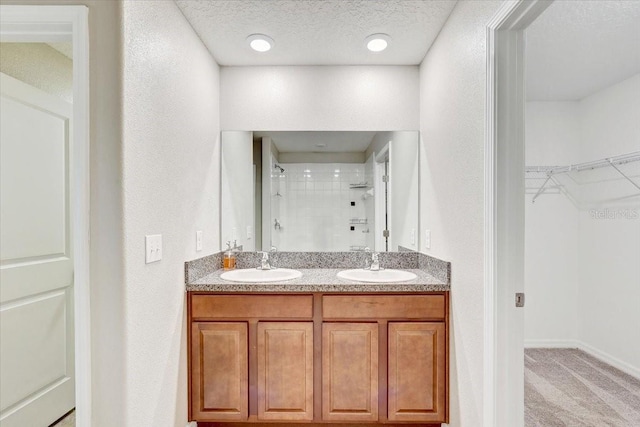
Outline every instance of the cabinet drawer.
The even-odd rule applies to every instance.
[[[330,295],[323,296],[323,319],[387,318],[444,320],[446,311],[444,295],[372,295],[368,296]]]
[[[194,319],[248,318],[312,318],[313,312],[313,295],[195,295],[191,295],[191,314]]]

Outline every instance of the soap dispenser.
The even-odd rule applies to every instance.
[[[236,267],[236,256],[235,252],[231,249],[231,242],[229,241],[225,244],[227,244],[227,250],[224,254],[223,259],[223,267],[226,271],[235,269]]]

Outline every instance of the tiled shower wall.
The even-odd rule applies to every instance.
[[[285,170],[284,174],[275,174],[275,179],[279,181],[278,185],[271,186],[279,189],[280,196],[272,195],[272,203],[279,205],[280,218],[277,218],[281,225],[281,229],[272,229],[272,240],[279,251],[348,251],[354,247],[363,247],[367,245],[367,238],[373,231],[373,218],[367,218],[363,196],[368,188],[351,189],[349,184],[360,184],[366,181],[364,164],[342,163],[280,163]],[[367,224],[352,224],[352,219],[367,220]],[[272,228],[275,218],[271,218]]]

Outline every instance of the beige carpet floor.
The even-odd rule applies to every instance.
[[[640,427],[640,381],[629,375],[577,349],[525,349],[525,427],[534,427],[579,426],[600,427]]]

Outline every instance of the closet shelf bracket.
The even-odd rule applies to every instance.
[[[640,190],[640,185],[639,185],[635,182],[628,176],[617,167],[612,160],[613,159],[607,159],[610,165],[623,177],[627,180],[639,190]]]
[[[546,179],[540,188],[537,192],[533,197],[532,199],[532,203],[535,203],[535,201],[544,191],[546,185],[552,177],[552,175],[551,173],[547,173],[547,177]]]

